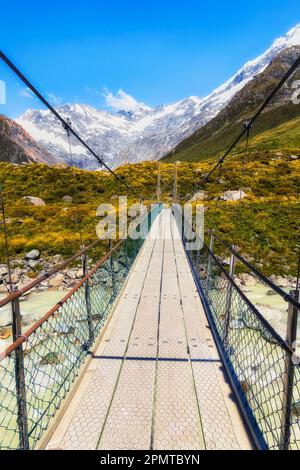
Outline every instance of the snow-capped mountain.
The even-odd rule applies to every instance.
[[[231,78],[205,98],[193,96],[169,105],[151,108],[120,91],[122,100],[125,104],[119,112],[113,113],[97,110],[87,105],[67,104],[56,108],[63,117],[70,119],[73,127],[108,164],[114,167],[126,162],[136,162],[144,160],[158,159],[171,150],[180,142],[216,116],[245,85],[257,75],[263,72],[272,60],[285,48],[295,45],[300,45],[300,23],[284,36],[276,40],[269,49],[256,59],[248,62]],[[29,110],[16,121],[22,126],[40,143],[44,145],[49,152],[70,164],[69,148],[65,130],[49,111]],[[98,165],[93,156],[89,155],[80,145],[72,141],[73,163],[83,168],[96,169]],[[113,94],[109,98],[114,99]]]

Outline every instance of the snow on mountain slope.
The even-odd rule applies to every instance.
[[[135,162],[152,159],[158,159],[171,150],[180,142],[212,119],[226,106],[236,93],[242,89],[254,76],[264,71],[271,61],[285,48],[295,45],[300,45],[300,23],[284,36],[276,40],[268,50],[256,59],[248,62],[235,75],[205,98],[192,96],[172,104],[151,108],[119,90],[119,101],[124,103],[124,108],[117,113],[112,113],[97,110],[87,105],[67,104],[56,109],[65,117],[70,119],[74,128],[89,144],[109,164],[114,167],[126,162]],[[70,164],[67,139],[65,131],[49,111],[29,110],[16,121],[21,125],[39,142],[45,146],[49,152]],[[98,165],[94,158],[90,155],[78,144],[73,141],[72,146],[74,162],[77,166],[90,169],[96,169]],[[115,108],[118,100],[110,93],[110,100]]]

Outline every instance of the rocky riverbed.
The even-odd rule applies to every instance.
[[[285,339],[286,337],[288,310],[288,305],[281,296],[280,296],[266,285],[258,281],[254,276],[247,274],[242,274],[235,280],[245,294],[257,308],[276,331]],[[271,279],[275,284],[283,289],[287,293],[296,287],[296,278],[290,276],[284,277],[280,277],[272,276]],[[300,338],[300,319],[298,324],[298,328],[299,340]]]
[[[20,306],[22,319],[22,326],[24,332],[26,330],[39,319],[54,305],[62,298],[62,291],[50,290],[46,292],[37,292],[29,295],[20,302]],[[0,353],[12,342],[11,319],[12,321],[11,312],[11,305],[9,304],[0,309]],[[1,298],[6,297],[2,295]]]
[[[46,259],[42,258],[40,252],[37,250],[32,250],[23,257],[25,258],[16,259],[11,262],[11,279],[14,290],[21,289],[31,282],[35,278],[44,274],[54,267],[61,263],[64,259],[59,255],[57,255]],[[42,292],[50,290],[67,290],[74,286],[83,275],[83,273],[80,261],[72,267],[61,271],[43,282],[30,292]],[[0,294],[7,294],[9,291],[9,274],[7,264],[0,264]]]
[[[37,320],[59,300],[63,297],[62,291],[67,291],[79,282],[83,275],[80,261],[71,268],[63,270],[43,282],[38,286],[30,291],[27,295],[21,298],[22,328],[27,328]],[[254,276],[244,273],[236,277],[236,282],[247,296],[257,307],[271,325],[285,338],[287,322],[287,303],[277,294],[267,286],[258,282]],[[49,259],[42,258],[39,250],[33,250],[21,258],[12,261],[11,279],[14,290],[21,289],[29,283],[36,277],[42,275],[64,260],[59,254]],[[8,305],[0,310],[0,349],[11,341],[11,307]],[[9,277],[7,265],[1,264],[0,269],[0,296],[5,297],[9,290]],[[280,277],[272,276],[272,281],[287,292],[295,287],[296,279],[292,277]]]

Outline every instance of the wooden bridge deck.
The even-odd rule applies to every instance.
[[[105,332],[74,394],[59,421],[48,435],[46,449],[95,449],[116,450],[153,449],[157,450],[204,449],[250,449],[251,445],[230,388],[227,382],[187,260],[170,210],[164,210],[156,220],[118,300]]]

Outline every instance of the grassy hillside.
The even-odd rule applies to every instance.
[[[244,122],[251,118],[298,57],[300,53],[300,46],[286,49],[276,57],[262,73],[256,76],[234,96],[227,106],[213,119],[188,138],[183,141],[171,152],[162,159],[165,161],[198,161],[205,160],[225,152],[242,130]],[[300,79],[300,70],[298,69],[286,83],[255,123],[251,132],[254,139],[262,134],[262,141],[266,140],[264,134],[268,131],[274,132],[276,139],[272,134],[267,149],[289,149],[294,148],[299,149],[299,134],[296,121],[293,129],[289,129],[289,133],[280,127],[300,117],[300,105],[293,104],[292,97],[294,91],[293,82]],[[256,149],[265,149],[264,144],[259,148],[256,144]]]
[[[206,209],[206,227],[213,227],[229,242],[235,241],[240,247],[242,252],[249,257],[268,274],[295,274],[299,236],[298,224],[300,209],[298,194],[300,181],[300,160],[290,159],[290,152],[275,153],[269,150],[261,152],[253,151],[248,155],[243,178],[241,164],[244,159],[244,154],[237,154],[229,159],[224,167],[220,184],[217,178],[212,179],[203,189],[207,192]],[[78,249],[80,242],[78,231],[80,225],[86,245],[96,238],[95,228],[97,223],[96,209],[101,202],[117,204],[117,194],[126,194],[126,190],[105,172],[91,172],[69,168],[49,167],[40,164],[16,165],[0,163],[0,180],[3,186],[4,198],[8,220],[10,249],[12,257],[19,257],[29,250],[35,248],[40,249],[44,257],[60,254],[66,257]],[[117,170],[120,175],[125,177],[130,183],[147,202],[154,201],[156,187],[158,166],[156,162],[145,162],[140,164],[126,165]],[[211,163],[206,161],[198,163],[183,163],[178,165],[178,193],[183,203],[199,184],[203,176],[211,167]],[[171,201],[175,165],[171,163],[161,163],[160,168],[164,202]],[[219,197],[225,190],[238,190],[241,186],[247,189],[247,197],[239,207],[238,203],[219,201]],[[30,205],[23,200],[22,196],[33,196],[40,197],[46,202],[46,206],[36,207]],[[4,260],[4,246],[3,227],[1,227],[0,252],[2,263]],[[73,201],[67,203],[62,198],[67,195],[73,196]],[[79,208],[79,216],[75,207],[75,201]],[[75,197],[75,186],[78,192]]]
[[[256,123],[251,133],[250,142],[250,148],[258,150],[284,150],[299,153],[300,149],[300,128],[299,107],[292,104],[274,108],[263,114]],[[237,121],[230,125],[226,125],[208,137],[202,139],[196,134],[185,140],[177,147],[175,152],[168,155],[162,159],[165,162],[173,162],[180,161],[193,162],[209,160],[222,155],[232,143],[235,137],[241,132],[246,115],[244,119]],[[242,151],[244,148],[245,144],[241,143],[236,149]]]

